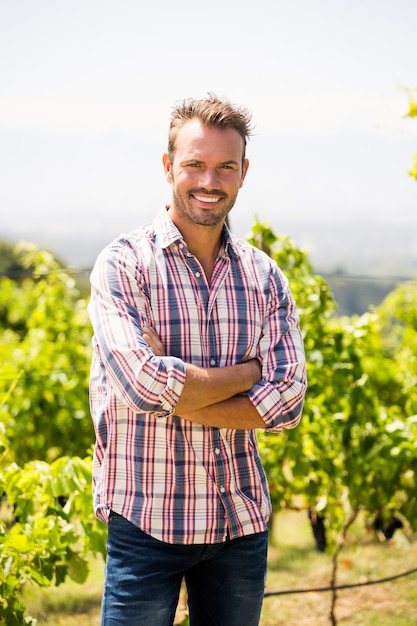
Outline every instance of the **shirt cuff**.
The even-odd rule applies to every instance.
[[[175,413],[175,409],[183,390],[186,376],[186,368],[184,362],[180,359],[173,357],[161,357],[165,364],[168,375],[168,381],[160,397],[160,404],[163,410],[155,413],[156,417],[170,417]]]

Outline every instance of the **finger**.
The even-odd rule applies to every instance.
[[[164,356],[165,352],[162,343],[156,330],[148,326],[145,326],[142,331],[143,337],[146,342],[150,348],[156,356]]]

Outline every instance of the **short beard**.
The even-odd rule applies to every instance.
[[[225,196],[224,192],[220,192],[225,202],[223,209],[220,213],[202,212],[193,209],[189,200],[189,194],[184,200],[184,196],[176,193],[175,188],[173,188],[172,195],[174,204],[176,208],[186,219],[194,224],[204,226],[213,227],[225,221],[229,213],[233,207],[236,201],[236,196],[232,198]],[[208,193],[206,190],[204,193]]]

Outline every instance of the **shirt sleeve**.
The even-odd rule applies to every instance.
[[[270,280],[270,292],[268,313],[264,321],[261,340],[259,346],[259,357],[262,363],[263,379],[249,391],[248,396],[265,422],[266,431],[279,432],[283,429],[294,428],[300,422],[307,384],[305,355],[296,306],[286,278],[276,266],[271,269]]]
[[[156,417],[172,414],[178,401],[184,386],[186,371],[184,361],[175,357],[156,357],[145,342],[142,332],[143,324],[149,323],[151,314],[146,291],[141,283],[137,256],[127,241],[121,240],[107,247],[99,256],[91,275],[91,296],[89,304],[89,313],[94,332],[93,343],[94,351],[92,364],[93,380],[100,380],[102,385],[108,380],[118,400],[137,413],[153,413]]]

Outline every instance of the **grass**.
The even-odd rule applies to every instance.
[[[318,592],[313,590],[330,584],[331,556],[316,551],[306,513],[282,512],[277,516],[272,544],[270,548],[267,592],[296,589],[312,589],[309,593],[274,595],[265,598],[260,626],[329,626],[330,592]],[[417,573],[391,582],[339,591],[336,612],[338,626],[414,626],[417,622]],[[69,582],[57,588],[40,589],[36,588],[27,589],[24,598],[30,615],[38,619],[38,626],[98,626],[100,622],[100,605],[103,576],[103,563],[99,559],[91,564],[91,572],[84,586]],[[417,540],[410,541],[402,532],[397,532],[390,543],[381,543],[374,537],[354,530],[355,542],[347,545],[340,557],[338,579],[339,584],[363,582],[391,576],[416,567],[417,557]],[[184,618],[185,601],[183,596],[180,601],[177,624]]]

